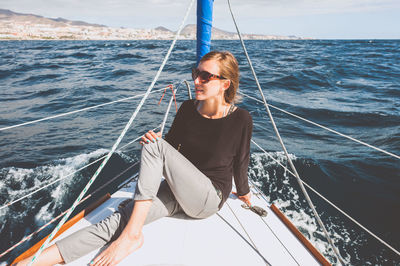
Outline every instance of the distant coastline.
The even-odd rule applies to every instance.
[[[0,40],[172,40],[175,36],[175,32],[161,26],[153,29],[114,28],[98,24],[93,24],[81,21],[73,21],[61,18],[53,19],[31,14],[27,14],[17,13],[10,10],[0,9]],[[255,34],[243,34],[243,38],[249,40],[293,40],[312,39],[294,36],[263,35]],[[214,28],[212,28],[212,40],[233,40],[238,39],[238,34]],[[188,24],[182,31],[179,39],[184,40],[196,40],[196,25]]]

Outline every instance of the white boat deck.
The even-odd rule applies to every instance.
[[[219,212],[220,217],[215,215],[203,220],[186,220],[174,218],[163,218],[147,225],[143,229],[145,243],[141,248],[126,258],[118,265],[250,265],[266,265],[265,259],[270,265],[321,265],[314,257],[269,208],[264,200],[252,194],[252,204],[262,207],[268,211],[267,217],[263,218],[252,212],[241,207],[243,203],[231,194],[231,196]],[[120,202],[133,196],[135,185],[133,182],[128,188],[123,188],[112,195],[113,196],[57,238],[60,239],[86,226],[100,221],[114,212]],[[101,250],[96,250],[70,264],[71,265],[87,265]],[[231,207],[251,238],[251,241],[230,209]],[[255,244],[258,250],[257,252],[252,246],[252,240]]]

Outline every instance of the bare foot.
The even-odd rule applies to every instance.
[[[104,265],[115,265],[122,261],[124,258],[138,249],[142,246],[144,241],[143,234],[141,233],[136,239],[132,240],[122,234],[118,239],[111,243],[107,249],[105,250],[91,262],[91,265],[97,266]]]

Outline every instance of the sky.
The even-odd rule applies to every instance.
[[[241,32],[246,33],[264,34],[305,37],[320,39],[400,39],[400,0],[231,0],[231,5]],[[15,12],[35,14],[53,18],[61,17],[71,20],[78,20],[115,27],[138,28],[154,28],[160,26],[173,30],[177,30],[191,0],[33,0],[0,0],[0,8],[9,9]],[[228,31],[235,31],[226,0],[214,0],[213,26]],[[187,23],[196,24],[196,5],[194,5]]]

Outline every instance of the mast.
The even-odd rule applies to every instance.
[[[197,36],[196,34],[197,40],[197,64],[198,64],[203,55],[204,55],[210,51],[211,41],[212,17],[213,9],[213,4],[214,0],[198,0],[197,3]]]

